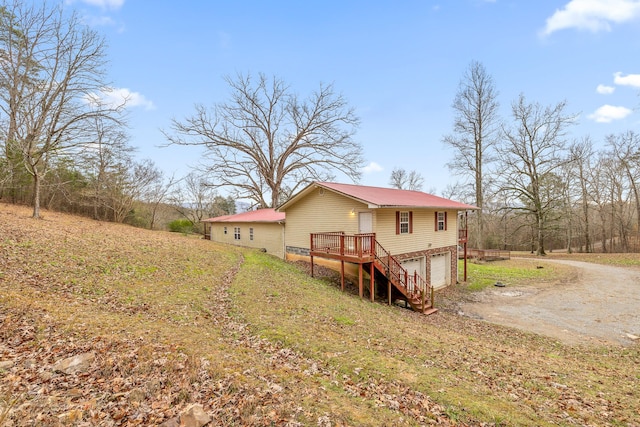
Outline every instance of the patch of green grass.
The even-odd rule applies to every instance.
[[[638,381],[635,374],[619,380],[605,379],[598,374],[617,366],[627,372],[635,372],[633,357],[639,357],[636,349],[630,359],[621,358],[619,349],[574,349],[544,337],[441,313],[431,316],[422,316],[410,311],[370,302],[339,290],[339,285],[322,279],[312,279],[296,267],[263,254],[251,252],[245,255],[245,261],[231,288],[236,317],[250,325],[252,331],[260,336],[280,342],[356,383],[363,381],[373,384],[386,383],[401,384],[435,400],[450,418],[473,424],[479,420],[504,425],[545,425],[562,424],[560,400],[568,392],[597,399],[598,393],[610,393],[618,380],[630,387]],[[499,279],[511,285],[525,285],[534,281],[552,283],[572,276],[572,269],[537,261],[517,260],[471,265],[471,277],[488,286]],[[584,422],[594,422],[587,411],[573,414]],[[616,392],[616,396],[630,403],[629,396]],[[556,389],[553,383],[561,383],[566,389]]]
[[[335,315],[334,320],[338,325],[346,326],[350,326],[355,324],[354,320],[348,317],[344,316],[336,316]]]
[[[528,259],[523,260],[517,259],[507,260],[479,263],[473,262],[467,262],[467,289],[471,291],[480,291],[490,286],[494,286],[496,282],[501,282],[507,285],[514,285],[518,286],[533,283],[548,282],[554,280],[560,280],[565,276],[569,275],[570,270],[565,267]],[[463,261],[459,261],[459,271],[463,270]]]
[[[518,253],[518,256],[534,259],[542,260],[546,259],[562,259],[567,260],[588,262],[598,264],[618,266],[640,266],[640,253],[572,253],[572,254],[552,252],[542,257],[535,256],[528,253]]]
[[[81,226],[75,217],[65,226],[34,229],[45,223],[19,220],[34,248],[16,246],[14,221],[0,221],[0,234],[14,240],[0,241],[0,255],[4,256],[0,312],[3,316],[2,335],[10,329],[22,338],[26,319],[38,330],[33,351],[37,358],[43,348],[74,342],[72,349],[107,344],[112,348],[85,382],[91,398],[100,399],[112,392],[111,379],[125,378],[133,384],[155,384],[146,395],[145,406],[174,402],[179,405],[201,402],[200,397],[220,409],[233,408],[228,425],[265,425],[273,410],[273,423],[291,419],[303,425],[319,425],[319,417],[329,414],[332,425],[400,425],[451,424],[453,419],[470,426],[485,423],[503,425],[621,425],[637,416],[640,354],[637,347],[568,347],[545,337],[450,314],[444,310],[429,316],[375,302],[341,291],[335,280],[312,279],[301,268],[262,253],[168,233],[156,233],[104,223],[97,232],[93,221],[76,234],[67,231]],[[492,284],[499,279],[513,286],[539,281],[553,283],[571,273],[561,267],[516,260],[470,266],[472,279]],[[34,405],[41,404],[40,411],[51,411],[46,400],[33,399],[22,411],[33,411]],[[50,391],[68,405],[76,404],[52,383]],[[0,398],[9,387],[9,376],[0,377]],[[227,293],[227,278],[239,268]],[[143,399],[135,389],[130,396]],[[94,376],[101,372],[103,383]]]
[[[534,425],[535,413],[500,401],[501,397],[492,393],[468,372],[465,363],[458,359],[461,355],[470,362],[474,357],[472,348],[484,348],[486,340],[470,340],[464,331],[442,330],[432,323],[430,318],[405,310],[371,302],[343,292],[322,280],[312,279],[295,267],[282,262],[265,259],[264,254],[252,253],[246,255],[245,262],[231,289],[231,294],[236,304],[236,314],[252,326],[253,330],[260,335],[280,342],[314,359],[323,360],[330,369],[335,369],[343,375],[352,376],[355,371],[360,377],[406,384],[424,394],[432,395],[437,390],[441,390],[437,397],[445,408],[464,407],[462,416],[453,408],[450,414],[465,419],[494,419],[502,417],[515,424]],[[451,340],[466,348],[459,353],[449,345]],[[267,295],[276,292],[281,295],[278,299],[266,302]],[[264,269],[274,263],[276,274]],[[306,307],[306,311],[296,310],[300,306]],[[484,396],[477,400],[478,392]]]

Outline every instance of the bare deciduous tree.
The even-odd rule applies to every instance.
[[[149,229],[153,230],[156,225],[156,223],[158,216],[160,205],[169,199],[172,190],[177,181],[174,175],[165,180],[162,173],[160,173],[157,179],[150,183],[149,187],[143,192],[142,200],[146,205],[148,212],[148,217]]]
[[[312,180],[330,180],[333,172],[340,171],[356,181],[360,176],[362,163],[361,146],[352,139],[358,119],[343,97],[335,94],[332,86],[322,86],[306,100],[301,100],[279,77],[270,79],[261,73],[255,81],[250,75],[225,78],[231,89],[230,102],[217,104],[211,110],[198,104],[195,114],[182,121],[173,120],[172,133],[164,132],[170,144],[202,146],[206,148],[208,163],[205,168],[219,185],[233,188],[239,198],[250,199],[257,207],[276,207],[284,198],[282,192],[292,193]]]
[[[637,186],[640,179],[640,136],[631,130],[617,135],[609,135],[606,142],[613,156],[619,163],[628,181],[629,187],[634,199],[636,211],[637,229],[640,230],[640,188]]]
[[[4,139],[9,148],[7,152],[20,154],[22,164],[33,179],[33,217],[40,217],[40,186],[49,169],[53,156],[72,151],[91,140],[91,132],[87,128],[87,119],[98,116],[116,118],[117,108],[87,101],[92,94],[105,89],[106,48],[103,39],[94,31],[83,25],[75,13],[65,14],[61,5],[50,7],[46,4],[31,5],[17,1],[3,1],[0,7],[0,107],[7,120]]]
[[[448,164],[449,168],[455,173],[470,179],[475,197],[474,204],[480,208],[476,213],[477,226],[474,235],[477,247],[482,248],[484,227],[483,214],[485,191],[485,179],[484,172],[485,168],[493,159],[492,151],[496,141],[499,104],[497,100],[498,95],[492,78],[487,72],[482,63],[473,60],[469,66],[460,82],[457,94],[452,105],[455,114],[452,134],[444,137],[443,142],[454,149],[454,158]]]
[[[571,159],[573,164],[579,187],[581,214],[581,218],[583,225],[583,235],[585,250],[588,253],[592,252],[590,211],[589,206],[590,195],[589,188],[588,172],[591,167],[591,158],[593,154],[593,145],[590,138],[586,137],[580,141],[572,144],[569,149]]]
[[[504,141],[499,148],[501,168],[503,172],[501,190],[510,196],[513,208],[527,213],[534,218],[536,251],[538,255],[545,255],[544,238],[550,215],[562,200],[561,192],[559,191],[557,170],[567,159],[565,135],[567,127],[574,122],[575,116],[565,114],[566,102],[561,102],[553,106],[542,107],[539,103],[528,103],[522,94],[519,99],[511,104],[514,123],[511,127],[503,126]]]
[[[104,120],[100,117],[94,117],[91,121],[93,127],[92,132],[94,136],[92,143],[85,146],[79,157],[82,163],[82,168],[88,177],[89,181],[84,197],[85,202],[91,205],[94,219],[113,219],[113,199],[114,189],[127,178],[119,175],[123,173],[128,175],[129,171],[124,166],[130,165],[130,160],[135,149],[128,144],[128,136],[119,125],[109,120]]]
[[[394,188],[406,190],[422,190],[424,182],[424,178],[415,170],[408,172],[404,169],[400,168],[394,168],[390,176],[389,185]]]
[[[111,218],[115,222],[123,222],[132,211],[135,203],[144,199],[145,192],[149,190],[155,184],[163,179],[162,173],[151,160],[147,159],[137,162],[127,157],[124,162],[119,162],[110,169],[110,177],[106,181],[107,187],[105,190],[106,196],[103,202],[105,207],[110,213]]]
[[[212,215],[214,208],[214,203],[217,196],[215,188],[203,177],[198,175],[193,171],[179,181],[173,192],[173,194],[170,200],[179,214],[190,221],[196,226],[204,219]]]

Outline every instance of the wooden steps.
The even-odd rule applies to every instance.
[[[375,268],[396,290],[402,294],[405,299],[414,311],[427,315],[436,313],[439,310],[433,307],[430,294],[425,298],[423,308],[423,302],[422,295],[417,295],[415,291],[412,294],[402,282],[402,276],[396,276],[389,274],[389,265],[382,259],[379,258],[373,263]],[[397,262],[395,258],[389,255],[386,259],[388,263],[392,261]]]
[[[410,274],[403,266],[399,260],[377,242],[375,233],[365,233],[350,235],[343,232],[328,232],[326,233],[310,233],[310,240],[311,276],[313,277],[313,256],[341,260],[341,274],[342,286],[344,290],[344,262],[355,263],[359,265],[359,291],[361,298],[363,294],[363,268],[365,264],[370,275],[375,277],[375,272],[380,273],[380,280],[385,279],[388,290],[389,305],[392,303],[392,288],[400,294],[402,299],[408,302],[413,310],[420,313],[429,314],[437,312],[433,307],[433,290],[428,281],[415,272]],[[373,286],[371,286],[371,301],[375,300]]]

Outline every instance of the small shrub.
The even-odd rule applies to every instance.
[[[168,224],[169,230],[172,232],[178,232],[187,234],[188,233],[192,233],[194,226],[193,222],[187,219],[178,219],[173,221]]]

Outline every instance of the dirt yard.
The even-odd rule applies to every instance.
[[[569,260],[544,260],[544,263],[552,262],[565,264],[578,270],[577,278],[574,282],[552,285],[537,285],[518,287],[507,286],[489,288],[475,295],[472,301],[464,303],[460,306],[461,314],[494,323],[511,326],[555,338],[569,344],[591,344],[614,343],[630,345],[637,341],[640,334],[640,269],[628,267],[616,267]]]

